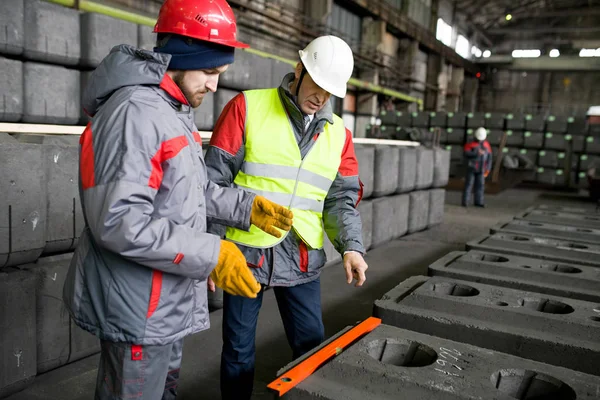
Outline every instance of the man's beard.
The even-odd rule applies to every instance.
[[[185,72],[179,72],[173,76],[173,80],[180,89],[186,99],[188,103],[192,108],[196,108],[200,106],[203,100],[203,97],[198,98],[194,92],[187,90],[184,84]]]

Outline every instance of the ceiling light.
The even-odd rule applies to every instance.
[[[483,53],[483,57],[485,58],[489,58],[491,55],[491,51],[489,50],[485,50]]]
[[[560,51],[557,49],[553,49],[549,52],[549,56],[553,58],[559,57],[560,55]]]
[[[510,21],[512,19],[512,15],[510,14],[511,13],[507,14],[505,18],[507,20],[505,21]]]

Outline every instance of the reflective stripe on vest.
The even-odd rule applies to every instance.
[[[337,174],[346,137],[346,133],[342,119],[334,115],[334,124],[327,123],[306,156],[302,159],[293,129],[280,99],[277,88],[245,91],[246,104],[245,155],[244,162],[234,180],[235,186],[263,196],[272,201],[290,208],[294,213],[293,229],[310,248],[322,248],[324,235],[322,224],[322,215],[325,198]],[[276,238],[263,232],[252,225],[249,232],[228,227],[226,236],[228,240],[252,247],[269,248],[282,241],[284,237]]]

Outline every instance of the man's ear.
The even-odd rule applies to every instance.
[[[300,77],[302,70],[303,67],[301,62],[298,62],[295,68],[295,78],[297,81]]]

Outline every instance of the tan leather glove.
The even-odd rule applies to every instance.
[[[251,212],[250,223],[267,233],[275,237],[279,238],[283,235],[276,227],[284,231],[288,231],[291,229],[293,221],[292,222],[293,215],[292,211],[278,204],[272,202],[262,196],[257,195],[253,203]]]
[[[242,296],[250,298],[256,298],[261,289],[261,285],[256,280],[248,266],[245,257],[234,243],[222,240],[218,261],[216,266],[211,273],[210,277],[216,285],[228,293],[232,295]]]

